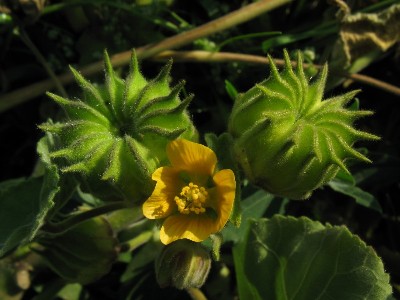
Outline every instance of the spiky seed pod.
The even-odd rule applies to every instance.
[[[280,74],[271,57],[269,57],[271,73],[269,78],[256,85],[244,94],[239,94],[235,102],[229,121],[229,130],[234,139],[234,151],[237,158],[250,181],[272,193],[293,199],[304,199],[309,197],[314,190],[333,178],[340,169],[349,172],[345,164],[345,159],[354,158],[367,162],[371,161],[351,146],[358,140],[378,140],[377,136],[353,128],[353,122],[363,116],[371,115],[372,111],[346,109],[345,107],[359,91],[352,91],[342,95],[323,100],[323,96],[328,70],[327,64],[323,67],[317,79],[311,83],[307,80],[303,70],[302,56],[298,53],[297,66],[293,71],[288,53],[284,51],[285,67]]]
[[[193,98],[192,94],[180,101],[179,94],[184,85],[183,80],[171,89],[169,85],[169,74],[172,64],[170,60],[153,80],[147,81],[140,72],[136,55],[133,51],[128,77],[124,81],[116,75],[113,69],[107,51],[105,57],[106,82],[104,86],[97,86],[92,84],[73,68],[71,70],[76,80],[83,90],[83,98],[71,100],[49,93],[47,94],[64,109],[67,114],[67,120],[63,123],[53,124],[49,123],[39,126],[45,131],[51,132],[59,136],[60,147],[51,153],[51,158],[62,158],[57,160],[63,172],[72,172],[80,175],[83,188],[105,200],[126,200],[130,202],[142,201],[151,194],[154,184],[151,179],[151,175],[155,169],[168,161],[166,155],[166,144],[171,140],[181,137],[191,140],[197,140],[197,133],[185,109]]]

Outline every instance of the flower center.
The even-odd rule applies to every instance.
[[[188,186],[183,187],[179,196],[175,196],[174,199],[178,207],[179,212],[183,214],[188,214],[193,211],[195,214],[204,213],[206,210],[204,205],[208,197],[208,193],[204,187],[200,187],[197,185],[190,182]]]

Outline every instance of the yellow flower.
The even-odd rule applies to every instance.
[[[214,173],[217,160],[215,153],[208,147],[182,139],[178,139],[170,142],[167,146],[167,153],[171,166],[158,168],[152,175],[152,179],[156,181],[156,185],[152,195],[143,203],[143,214],[150,219],[165,219],[160,231],[160,239],[162,243],[168,244],[179,239],[187,239],[197,242],[203,241],[211,234],[220,231],[225,225],[229,218],[234,203],[236,184],[234,174],[229,168]]]

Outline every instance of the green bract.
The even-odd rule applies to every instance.
[[[229,123],[229,130],[234,139],[234,152],[249,179],[254,183],[274,194],[295,199],[304,199],[309,197],[314,189],[319,187],[334,177],[340,169],[349,172],[344,161],[349,158],[354,158],[369,162],[371,161],[352,147],[353,143],[360,139],[376,141],[379,137],[353,128],[352,123],[359,118],[373,113],[369,111],[345,109],[345,105],[349,103],[359,91],[354,91],[324,100],[322,99],[327,76],[327,64],[323,67],[318,79],[310,84],[304,73],[302,57],[298,54],[297,67],[293,71],[288,53],[284,51],[285,68],[280,74],[273,60],[269,57],[271,72],[270,77],[252,88],[244,94],[239,94],[235,102]]]
[[[82,187],[88,191],[104,200],[126,200],[130,202],[142,201],[151,193],[154,184],[151,179],[151,175],[155,169],[167,161],[165,150],[168,141],[181,137],[192,140],[197,139],[197,133],[185,109],[193,98],[191,94],[181,101],[179,95],[184,85],[183,80],[171,89],[168,82],[172,62],[170,61],[153,80],[147,81],[140,73],[136,56],[133,52],[129,73],[125,81],[119,78],[113,70],[109,57],[105,52],[106,84],[98,86],[91,84],[86,80],[75,70],[71,68],[76,80],[84,90],[82,99],[69,100],[50,93],[47,94],[64,109],[68,117],[64,123],[53,124],[49,123],[41,125],[41,129],[54,133],[59,137],[59,148],[51,153],[51,158],[57,158],[57,162],[63,172],[72,172],[81,175]]]

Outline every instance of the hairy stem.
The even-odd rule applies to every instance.
[[[53,234],[60,234],[65,232],[75,226],[83,222],[95,217],[114,211],[122,209],[127,208],[126,202],[115,202],[91,209],[72,216],[60,222],[56,223],[49,222],[43,225],[41,229],[42,232]]]
[[[154,233],[150,230],[146,231],[141,233],[131,240],[126,242],[121,245],[121,252],[131,252],[147,242],[152,238],[153,234]]]

